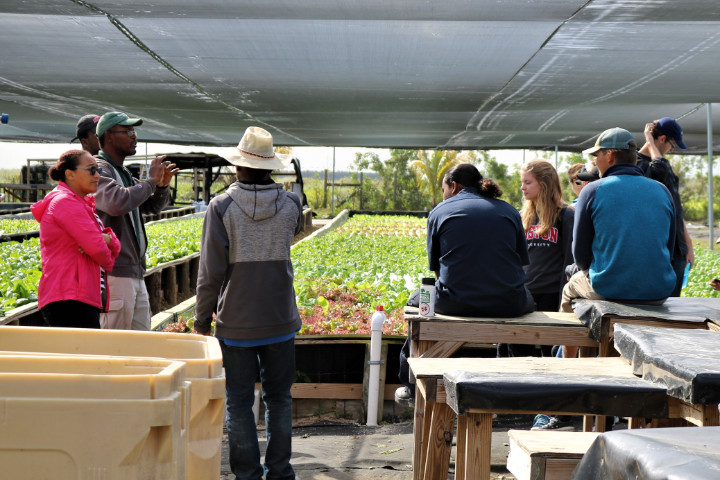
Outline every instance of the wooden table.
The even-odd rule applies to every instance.
[[[455,478],[459,480],[488,479],[490,470],[490,449],[493,413],[597,415],[658,418],[691,415],[693,409],[685,409],[683,401],[668,396],[665,388],[634,376],[631,366],[622,357],[566,359],[544,358],[442,359],[438,358],[410,358],[409,362],[417,382],[416,401],[423,405],[424,414],[415,425],[416,454],[413,465],[414,479],[436,480],[447,477],[454,424],[457,417],[457,453]],[[711,419],[689,417],[693,421],[702,425],[717,425],[717,418]]]
[[[616,325],[615,348],[631,363],[634,373],[646,380],[661,384],[667,388],[669,394],[680,399],[700,410],[694,416],[711,419],[707,421],[717,423],[719,414],[717,406],[720,402],[720,332],[695,329],[668,329],[651,326],[629,325]]]
[[[669,328],[688,329],[705,329],[720,330],[720,299],[685,297],[673,297],[666,300],[663,305],[658,306],[634,304],[622,304],[605,300],[576,299],[573,303],[574,312],[582,323],[588,327],[589,336],[600,344],[599,351],[599,356],[607,356],[611,353],[614,334],[614,325],[619,324],[652,325]]]
[[[720,454],[717,447],[720,442],[720,428],[712,427],[700,429],[692,427],[672,428],[615,431],[601,434],[587,451],[573,473],[572,480],[580,480],[602,478],[618,478],[618,472],[632,472],[632,477],[641,480],[653,480],[675,478],[698,480],[718,479],[720,470]]]
[[[517,317],[505,318],[466,317],[437,314],[432,317],[421,316],[417,308],[406,307],[404,316],[408,324],[411,357],[436,358],[449,357],[466,343],[505,343],[539,345],[575,345],[583,347],[597,347],[599,343],[589,337],[587,326],[580,321],[574,313],[556,312],[535,312]]]
[[[420,316],[418,308],[406,307],[404,314],[405,319],[408,323],[408,334],[410,341],[410,356],[414,358],[448,358],[467,343],[508,343],[538,345],[573,345],[594,349],[598,348],[598,342],[588,337],[588,329],[573,313],[557,312],[535,312],[518,317],[508,318],[465,317],[437,314],[432,317]],[[415,442],[413,456],[413,465],[421,464],[422,446],[422,429],[418,430],[418,425],[423,425],[426,412],[424,397],[416,395],[415,418]],[[415,480],[421,478],[416,468],[414,475]],[[411,370],[411,381],[414,374]]]

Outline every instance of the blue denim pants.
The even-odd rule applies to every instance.
[[[295,378],[295,357],[294,338],[284,342],[254,347],[242,347],[230,346],[221,341],[226,379],[226,421],[229,443],[230,468],[237,480],[261,480],[265,474],[267,480],[295,480],[295,474],[290,462],[292,450],[292,399],[290,390]],[[267,443],[264,466],[260,462],[260,451],[252,406],[254,402],[254,385],[259,374],[262,387],[262,397],[265,407],[265,418]]]

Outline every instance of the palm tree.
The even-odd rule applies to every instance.
[[[418,188],[429,191],[432,201],[433,206],[437,205],[442,199],[442,182],[446,172],[452,167],[461,162],[457,158],[458,152],[454,151],[444,151],[440,150],[426,151],[422,150],[418,152],[418,160],[410,162],[409,167],[415,174],[417,182]]]

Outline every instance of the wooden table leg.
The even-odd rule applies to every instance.
[[[600,342],[598,356],[601,357],[606,357],[610,356],[610,341],[611,341],[609,337],[603,337]]]
[[[720,425],[720,415],[717,405],[709,405],[691,404],[682,400],[673,397],[669,397],[669,418],[681,418],[697,426],[716,426]]]
[[[413,428],[414,439],[413,456],[413,480],[423,480],[424,464],[425,466],[424,458],[426,451],[424,444],[423,439],[427,438],[426,427],[426,422],[429,429],[430,418],[425,422],[425,415],[427,407],[424,394],[425,390],[421,380],[416,386],[414,423]]]
[[[703,405],[703,426],[720,426],[720,410],[718,409],[718,405]]]
[[[465,471],[464,467],[466,463],[466,458],[465,458],[467,446],[467,432],[468,428],[467,423],[468,419],[468,415],[461,415],[457,417],[457,431],[455,471],[455,480],[465,480]]]
[[[632,417],[628,419],[628,429],[634,429],[645,428],[647,422],[646,422],[644,418]]]
[[[465,432],[458,432],[458,439],[463,435],[466,440],[465,445],[465,452],[463,456],[464,464],[456,464],[456,472],[462,468],[464,472],[464,480],[489,480],[490,476],[490,468],[492,433],[492,413],[471,413],[466,415],[468,417],[466,421],[463,425]]]
[[[582,346],[580,346],[578,352],[578,357],[581,358],[593,358],[598,356],[598,347]]]
[[[606,417],[604,416],[595,416],[595,432],[602,433],[606,431]]]
[[[448,474],[455,418],[455,413],[445,402],[440,403],[433,403],[430,424],[427,439],[424,446],[427,452],[425,463],[424,476],[423,478],[427,480],[433,479],[447,479]]]

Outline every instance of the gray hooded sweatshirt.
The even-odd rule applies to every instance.
[[[213,313],[217,312],[216,337],[243,340],[254,340],[286,335],[298,330],[301,325],[293,285],[293,270],[290,257],[290,247],[294,237],[302,228],[302,209],[300,201],[295,194],[284,191],[281,185],[274,183],[263,185],[235,182],[228,188],[227,192],[212,199],[208,206],[203,227],[197,289],[195,329],[201,334],[209,331]]]

